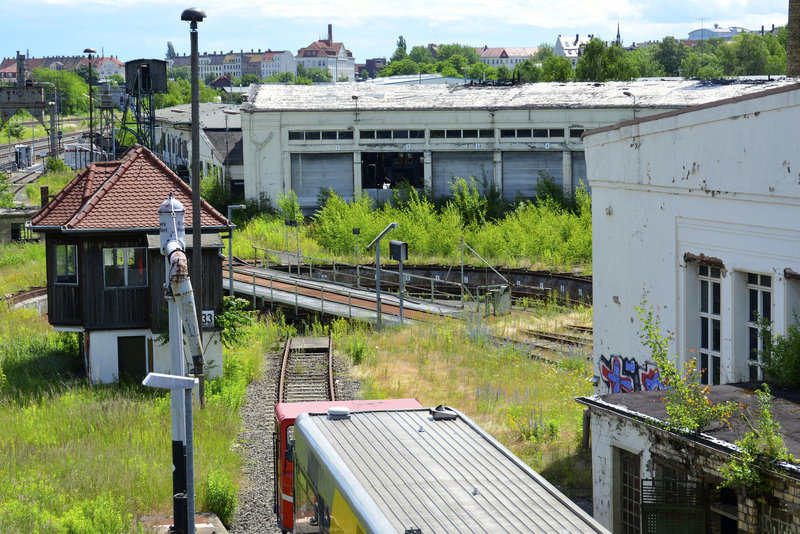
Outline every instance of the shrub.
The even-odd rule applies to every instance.
[[[294,220],[299,223],[303,223],[303,214],[299,204],[297,195],[294,190],[291,190],[289,194],[281,193],[278,197],[277,201],[280,213],[285,220]]]
[[[125,533],[130,531],[132,520],[132,514],[124,512],[124,506],[107,493],[94,499],[80,502],[67,511],[62,520],[63,528],[66,534],[108,534]]]
[[[238,502],[238,488],[223,470],[215,469],[209,472],[205,482],[206,490],[206,509],[215,514],[226,527],[229,526],[233,518]]]
[[[800,327],[798,315],[794,313],[795,323],[788,326],[786,335],[771,333],[772,322],[763,317],[758,319],[759,335],[764,344],[764,349],[758,352],[762,358],[762,367],[765,373],[779,382],[793,388],[800,388]]]
[[[661,335],[659,319],[652,308],[647,306],[646,298],[643,298],[642,306],[636,306],[641,325],[640,336],[644,345],[650,349],[652,358],[657,364],[661,380],[667,387],[665,398],[665,407],[668,415],[667,424],[672,431],[698,433],[715,420],[728,421],[736,409],[736,404],[731,401],[723,403],[712,403],[708,397],[708,387],[700,384],[695,360],[685,363],[682,371],[677,368],[673,360],[668,354],[669,336]]]
[[[45,166],[45,174],[56,172],[66,172],[70,171],[69,167],[61,160],[57,158],[49,157]]]

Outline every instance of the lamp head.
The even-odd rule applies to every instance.
[[[188,8],[183,11],[181,17],[181,21],[197,22],[201,22],[207,16],[203,10],[196,8]]]
[[[83,51],[83,53],[92,54],[96,54],[96,50],[92,48],[85,48]]]

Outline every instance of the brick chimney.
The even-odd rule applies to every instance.
[[[328,37],[327,42],[328,46],[332,46],[332,24],[328,24]]]

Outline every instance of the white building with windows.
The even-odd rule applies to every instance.
[[[582,37],[577,33],[574,38],[567,36],[563,36],[559,35],[553,48],[553,54],[556,56],[563,56],[570,60],[573,69],[575,69],[579,58],[582,52],[582,48],[591,41],[592,35]]]
[[[334,82],[345,78],[349,81],[355,81],[355,59],[350,51],[346,49],[344,44],[340,42],[333,42],[332,35],[332,25],[328,24],[328,39],[320,39],[303,48],[299,49],[295,59],[296,63],[303,65],[306,69],[321,68],[329,71]]]
[[[268,51],[263,53],[260,64],[261,73],[260,75],[262,80],[266,79],[275,74],[280,74],[286,72],[296,74],[297,69],[294,55],[289,51]]]
[[[497,68],[503,64],[508,68],[513,71],[517,65],[529,59],[538,52],[538,47],[508,47],[492,48],[485,46],[482,48],[476,48],[476,51],[479,55],[479,61],[487,65]]]
[[[588,178],[581,135],[588,130],[630,119],[753,92],[785,83],[705,85],[694,81],[661,79],[631,82],[587,83],[541,83],[502,87],[491,86],[338,84],[321,86],[253,85],[241,109],[245,197],[258,199],[262,193],[273,199],[294,189],[304,210],[311,211],[317,206],[320,188],[331,188],[345,200],[365,192],[381,201],[391,198],[391,189],[405,182],[418,189],[428,189],[437,197],[451,195],[454,178],[476,177],[478,184],[494,185],[507,201],[535,196],[540,173],[549,175],[568,196]]]
[[[760,343],[754,321],[756,314],[774,321],[774,332],[785,333],[800,305],[800,228],[797,223],[800,204],[800,164],[796,140],[800,138],[800,84],[789,83],[757,93],[630,121],[585,133],[583,141],[593,198],[594,362],[599,394],[654,388],[657,384],[656,372],[639,337],[640,326],[635,307],[645,300],[659,309],[662,332],[675,332],[671,347],[681,363],[696,365],[705,384],[720,384],[762,379],[760,369],[749,364],[757,360]]]

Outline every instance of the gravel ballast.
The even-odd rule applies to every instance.
[[[247,400],[240,412],[243,427],[236,446],[242,451],[244,459],[243,478],[240,489],[238,506],[232,523],[228,529],[229,533],[246,534],[280,534],[273,508],[274,502],[273,457],[274,408],[277,397],[277,376],[279,371],[281,354],[277,352],[265,355],[264,373],[262,378],[249,384],[247,388]],[[346,378],[348,365],[337,357],[334,362],[337,398],[342,400],[360,398],[360,385],[358,381]]]

